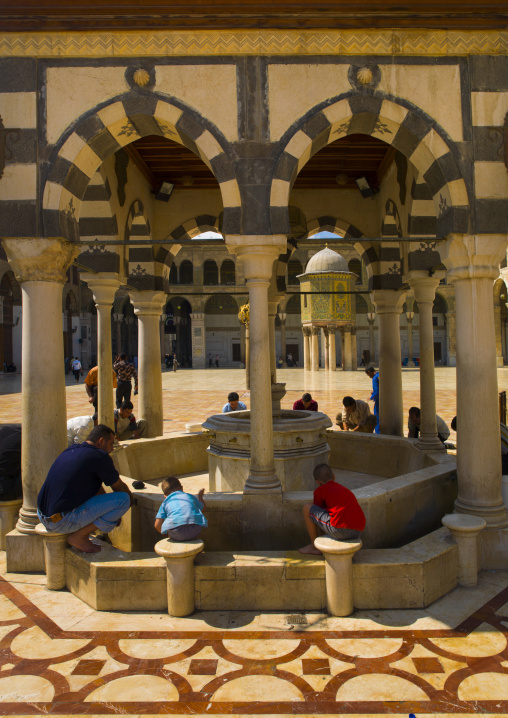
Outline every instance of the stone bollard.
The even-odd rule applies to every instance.
[[[458,547],[458,581],[461,586],[475,586],[477,583],[478,565],[477,556],[477,538],[480,531],[486,526],[486,522],[482,519],[472,515],[466,514],[450,514],[444,516],[442,520],[443,525],[448,528]]]
[[[193,613],[195,605],[194,585],[195,587],[194,557],[204,549],[204,543],[200,538],[187,542],[175,542],[165,539],[158,542],[154,549],[157,554],[165,558],[167,566],[167,581],[168,613],[175,617],[183,617]]]
[[[314,542],[314,546],[324,553],[326,564],[326,591],[328,612],[333,616],[349,616],[354,610],[353,594],[353,569],[352,562],[353,556],[362,546],[361,540],[339,541],[327,536],[320,536]]]
[[[47,580],[47,588],[51,590],[59,590],[65,588],[66,584],[65,567],[65,553],[67,546],[67,533],[63,533],[49,532],[43,524],[39,523],[35,529],[36,533],[42,536],[44,547],[44,555]]]
[[[5,542],[5,535],[15,528],[21,506],[23,502],[22,498],[8,501],[0,501],[0,550],[5,550],[6,547]]]

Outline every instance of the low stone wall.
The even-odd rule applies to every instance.
[[[208,461],[207,448],[210,442],[206,433],[177,433],[167,436],[122,442],[122,448],[113,454],[113,460],[119,473],[139,481],[152,482],[169,475],[178,475],[196,472],[208,471]]]

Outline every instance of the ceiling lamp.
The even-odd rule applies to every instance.
[[[155,195],[155,199],[161,201],[168,202],[175,185],[170,182],[162,182],[160,187],[158,191],[157,191]]]
[[[365,176],[363,176],[356,179],[355,181],[361,193],[363,198],[373,197],[377,190],[373,189]]]
[[[194,177],[191,175],[186,175],[182,176],[182,185],[188,187],[193,185],[194,183]]]

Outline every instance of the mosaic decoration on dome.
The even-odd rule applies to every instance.
[[[301,286],[302,296],[302,322],[319,321],[325,322],[332,321],[347,323],[354,321],[352,295],[346,292],[351,291],[350,278],[337,279],[337,273],[332,274],[321,274],[317,277],[303,282]],[[305,304],[304,292],[311,292],[308,296]]]

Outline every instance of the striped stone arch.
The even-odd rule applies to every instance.
[[[360,238],[364,236],[361,230],[348,222],[332,216],[322,216],[309,221],[307,225],[307,237],[322,231],[338,234],[346,239],[351,239]],[[369,289],[377,288],[379,273],[380,275],[380,260],[377,249],[370,243],[362,242],[355,242],[353,245],[360,256],[360,258],[367,272]]]
[[[188,240],[192,239],[198,235],[205,232],[210,231],[223,234],[219,227],[219,218],[212,215],[200,215],[187,221],[180,225],[172,231],[168,238],[169,242],[171,240],[178,241],[183,239]]]
[[[411,188],[411,204],[408,219],[408,236],[417,238],[423,238],[437,236],[437,220],[433,198],[430,188],[422,177],[418,176],[413,181]],[[432,241],[422,241],[411,242],[406,250],[407,254],[406,262],[408,271],[417,270],[428,270],[437,267],[441,262],[437,243]]]
[[[111,202],[111,190],[108,179],[104,179],[100,171],[96,171],[92,177],[85,191],[81,205],[81,210],[79,220],[79,237],[81,242],[92,244],[81,253],[78,259],[79,264],[93,271],[113,272],[119,273],[121,264],[121,259],[119,253],[113,249],[109,250],[103,245],[92,245],[98,240],[113,240],[118,239],[118,227],[116,214],[112,211]]]
[[[318,106],[308,113],[288,131],[281,141],[281,151],[272,182],[270,202],[273,233],[284,233],[288,231],[287,207],[292,185],[300,170],[315,153],[328,144],[348,135],[360,133],[377,137],[401,152],[414,165],[429,187],[438,219],[437,226],[438,235],[443,236],[451,232],[463,233],[468,231],[469,219],[469,204],[465,182],[455,160],[453,143],[442,129],[423,111],[404,100],[393,101],[376,92],[376,96],[369,94],[356,94]]]
[[[185,146],[199,156],[211,170],[218,181],[224,209],[223,231],[233,234],[240,232],[241,208],[240,194],[232,163],[224,149],[225,141],[217,129],[197,112],[184,107],[177,101],[171,102],[155,93],[141,95],[127,94],[93,111],[77,122],[71,133],[56,147],[43,191],[43,215],[45,236],[63,236],[73,242],[79,241],[79,221],[82,203],[90,181],[102,163],[121,148],[141,137],[156,135],[165,137]]]
[[[173,246],[167,247],[161,244],[153,245],[136,245],[136,240],[145,241],[150,239],[151,235],[150,221],[147,217],[142,201],[138,199],[131,204],[126,220],[125,233],[125,240],[130,242],[126,249],[126,263],[128,284],[137,290],[148,290],[169,292],[169,271],[174,258]],[[179,248],[175,248],[175,255]]]

